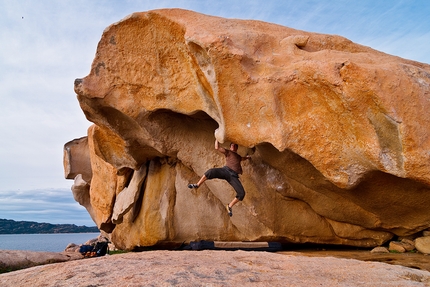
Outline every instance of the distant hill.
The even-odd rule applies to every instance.
[[[41,223],[26,221],[17,221],[5,219],[0,219],[0,234],[38,234],[42,233],[46,234],[49,233],[96,233],[101,231],[95,226],[91,227],[83,226],[79,226],[72,224],[57,224]]]

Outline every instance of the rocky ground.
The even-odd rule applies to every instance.
[[[151,251],[121,254],[44,265],[11,272],[0,275],[0,286],[160,286],[305,286],[430,286],[430,256],[419,254],[374,254],[367,251],[347,251],[307,250],[284,251],[276,253],[240,251]],[[339,257],[357,258],[348,259]]]

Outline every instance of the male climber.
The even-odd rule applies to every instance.
[[[248,154],[246,157],[242,157],[237,153],[238,145],[234,143],[230,143],[230,149],[228,150],[220,146],[218,141],[215,139],[215,149],[224,154],[226,159],[226,163],[224,167],[220,168],[212,168],[206,171],[197,184],[189,184],[188,187],[191,188],[198,188],[204,181],[216,178],[225,180],[233,187],[236,192],[236,196],[226,207],[228,213],[231,218],[232,215],[232,207],[238,202],[243,200],[245,195],[245,191],[239,179],[239,174],[242,174],[241,160],[249,159],[251,158]]]

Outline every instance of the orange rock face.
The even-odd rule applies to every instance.
[[[128,249],[157,244],[163,241],[220,240],[269,240],[298,243],[304,242],[366,246],[379,245],[396,235],[409,235],[430,227],[430,157],[430,115],[430,66],[385,54],[338,36],[310,33],[264,22],[225,19],[177,9],[166,9],[134,14],[108,27],[103,33],[89,76],[75,81],[75,90],[80,104],[88,120],[94,123],[87,134],[92,174],[85,205],[98,226],[110,233],[112,241],[120,248]],[[241,155],[252,154],[252,160],[244,162],[241,180],[247,192],[244,201],[233,207],[233,217],[229,217],[223,207],[236,195],[230,185],[222,180],[207,181],[197,190],[187,188],[188,183],[197,181],[208,168],[224,165],[223,157],[212,148],[215,137],[222,143],[237,142]]]

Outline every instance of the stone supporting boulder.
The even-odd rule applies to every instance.
[[[167,241],[275,241],[287,243],[305,243],[340,244],[367,247],[379,246],[394,237],[415,234],[430,227],[430,165],[429,154],[430,66],[386,54],[354,43],[340,36],[316,34],[258,21],[224,19],[178,9],[166,9],[132,14],[104,30],[89,76],[74,81],[80,105],[88,120],[94,123],[84,141],[83,152],[66,145],[65,162],[66,178],[71,178],[84,195],[79,202],[85,206],[100,229],[109,233],[112,241],[118,248],[127,249],[158,244]],[[252,159],[244,164],[241,180],[246,190],[245,200],[234,207],[234,215],[230,218],[223,207],[234,197],[234,190],[225,181],[213,180],[194,190],[187,189],[187,183],[194,182],[209,168],[223,165],[223,157],[212,148],[215,138],[222,143],[237,142],[241,156],[250,154]],[[77,174],[89,185],[83,183]]]
[[[406,250],[403,245],[403,244],[399,243],[401,242],[392,241],[389,244],[389,251],[397,252],[402,253],[404,253]]]
[[[415,246],[418,251],[424,254],[430,254],[430,236],[422,236],[424,237],[419,237],[415,239]]]
[[[416,239],[415,245],[418,251],[425,254],[430,254],[430,237],[421,237]]]
[[[132,180],[131,178],[130,184],[121,191],[116,198],[112,218],[113,223],[118,224],[122,222],[123,217],[135,204],[138,199],[143,181],[146,177],[147,167],[146,165],[142,165],[137,172],[133,173]]]

